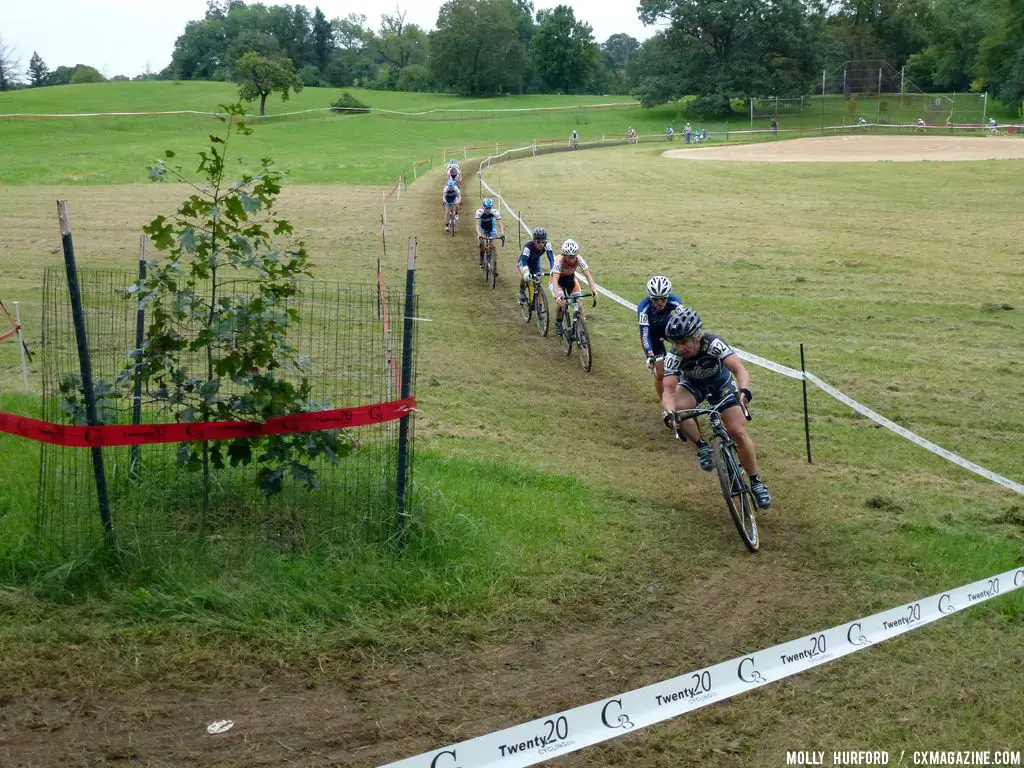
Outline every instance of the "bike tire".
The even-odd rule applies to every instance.
[[[584,371],[591,372],[593,359],[589,333],[584,319],[582,316],[577,319],[577,348],[580,364]]]
[[[560,321],[562,325],[562,334],[559,338],[562,350],[567,357],[571,355],[573,342],[572,333],[573,333],[571,320],[569,316],[570,308],[567,306],[563,312],[563,315]]]
[[[535,321],[538,334],[546,337],[549,331],[550,317],[548,303],[545,292],[542,287],[536,290],[534,300]]]
[[[487,269],[486,278],[492,290],[496,288],[497,269],[496,264],[496,254],[492,249],[487,258]]]
[[[528,298],[525,300],[517,297],[517,301],[519,305],[520,312],[524,323],[529,324],[533,313],[533,308],[534,302]],[[527,288],[527,297],[529,297],[529,285]]]
[[[449,224],[449,228],[450,234],[453,238],[455,235],[456,222],[454,217],[450,217]]]
[[[735,451],[735,447],[727,444],[721,437],[714,437],[712,444],[713,457],[723,496],[737,531],[749,551],[753,553],[758,551],[760,543],[756,520],[754,499]]]

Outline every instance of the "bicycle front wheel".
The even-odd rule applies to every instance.
[[[496,286],[496,279],[497,275],[496,264],[496,256],[495,252],[492,248],[488,253],[485,262],[485,279],[493,290]]]
[[[566,307],[563,312],[560,322],[562,326],[562,333],[560,337],[560,343],[562,350],[566,356],[571,356],[573,339],[573,327],[570,315],[571,307]]]
[[[524,323],[529,323],[532,315],[534,302],[533,298],[530,294],[532,290],[530,286],[527,284],[526,298],[523,298],[521,294],[517,299],[522,319],[523,319]]]
[[[548,302],[543,288],[539,288],[535,290],[534,302],[535,320],[537,330],[540,336],[544,336],[548,335],[550,318],[548,308]]]
[[[759,540],[753,496],[735,451],[735,447],[720,437],[715,437],[712,444],[713,456],[723,496],[737,530],[746,547],[752,552],[757,552],[759,548]]]
[[[577,347],[580,364],[584,371],[591,372],[592,364],[592,355],[591,342],[584,318],[582,316],[577,319]]]

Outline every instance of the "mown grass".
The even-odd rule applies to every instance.
[[[812,389],[814,465],[804,463],[799,383],[752,368],[756,392],[752,429],[778,508],[762,518],[763,552],[749,558],[736,538],[711,478],[697,472],[692,452],[665,437],[630,313],[606,301],[591,311],[597,362],[590,376],[519,321],[507,273],[516,249],[502,252],[499,291],[486,291],[471,260],[471,240],[437,232],[436,173],[389,210],[387,272],[393,285],[404,262],[404,237],[418,235],[421,330],[417,480],[424,518],[422,531],[404,555],[378,546],[286,556],[269,552],[181,553],[109,573],[90,560],[62,565],[33,561],[22,540],[7,541],[0,641],[11,691],[56,684],[38,661],[70,642],[89,649],[57,665],[83,686],[131,681],[183,688],[204,687],[224,657],[271,669],[310,670],[322,656],[371,653],[396,661],[410,653],[500,643],[507,637],[608,632],[617,644],[622,626],[670,633],[673,669],[685,671],[1003,570],[1022,562],[1020,500],[870,424]],[[530,223],[579,240],[599,282],[636,301],[649,274],[664,271],[713,328],[738,346],[794,366],[798,340],[808,344],[809,368],[862,402],[964,455],[1019,480],[1019,403],[1005,397],[1019,379],[1021,309],[1010,292],[1024,274],[1016,243],[1014,203],[1021,191],[1018,163],[741,166],[670,161],[644,146],[542,158],[495,167],[489,176]],[[1022,598],[1016,594],[869,652],[877,656],[830,667],[659,731],[584,753],[577,764],[675,765],[694,750],[705,764],[768,764],[798,736],[829,739],[828,748],[854,735],[890,744],[912,732],[934,739],[955,732],[961,747],[1009,736],[1023,714],[1016,691]],[[291,187],[285,201],[327,278],[368,274],[379,247],[379,189]],[[177,194],[171,187],[73,189],[92,264],[131,263],[139,225]],[[0,273],[14,275],[29,304],[38,265],[60,261],[47,237],[54,190],[19,186],[0,192],[23,232],[0,234]],[[24,442],[1,439],[0,479],[21,478],[8,510],[26,510],[35,470]],[[967,706],[945,667],[972,670]],[[541,714],[518,705],[502,713],[500,723]],[[851,720],[849,702],[862,697],[872,706]],[[31,400],[5,401],[5,410],[32,409]],[[897,692],[913,685],[914,703]]]

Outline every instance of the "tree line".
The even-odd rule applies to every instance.
[[[439,91],[475,96],[521,93],[630,93],[647,106],[696,95],[695,109],[710,113],[728,111],[729,99],[756,96],[791,96],[813,93],[823,74],[849,60],[883,60],[904,72],[917,87],[927,91],[987,91],[1014,107],[1024,100],[1024,15],[1020,0],[637,0],[636,11],[643,23],[667,25],[642,44],[627,34],[616,34],[599,44],[590,25],[565,4],[536,11],[532,0],[449,0],[440,9],[433,31],[408,22],[401,8],[381,17],[378,29],[371,28],[363,14],[327,19],[319,6],[246,4],[243,0],[208,0],[205,17],[188,23],[175,44],[171,62],[162,72],[137,76],[163,79],[245,81],[251,74],[255,53],[290,84],[416,91]],[[102,76],[90,66],[60,67],[50,73],[36,53],[26,75],[32,86],[87,81]],[[23,81],[0,41],[0,89]]]

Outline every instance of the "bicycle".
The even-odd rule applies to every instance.
[[[446,231],[450,233],[454,238],[457,219],[455,204],[446,204],[447,211],[446,218]]]
[[[573,150],[577,150],[579,147],[579,143],[578,138],[571,138],[569,146]]]
[[[573,343],[576,344],[581,367],[588,372],[592,370],[592,353],[591,340],[579,304],[580,300],[587,297],[595,297],[592,306],[596,306],[596,295],[592,292],[570,294],[567,298],[571,305],[564,308],[561,319],[562,331],[560,338],[561,347],[566,356],[571,355]]]
[[[484,237],[484,251],[483,262],[481,265],[485,280],[493,290],[496,286],[497,270],[495,249],[493,243],[496,237]],[[505,236],[500,236],[503,247],[505,240]]]
[[[526,299],[519,298],[518,301],[523,321],[528,324],[533,316],[538,334],[542,336],[547,336],[549,329],[549,323],[550,319],[547,299],[540,280],[544,276],[549,276],[549,272],[532,273],[526,285]]]
[[[753,553],[758,551],[760,543],[755,512],[756,504],[746,475],[739,461],[735,444],[722,422],[720,412],[727,407],[738,404],[741,408],[747,421],[752,419],[745,403],[735,394],[730,394],[711,408],[698,408],[675,412],[674,417],[678,437],[685,441],[686,437],[678,427],[682,421],[707,414],[713,435],[711,442],[712,454],[723,497],[739,534],[748,550]]]

